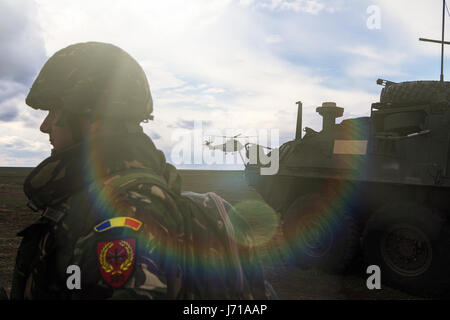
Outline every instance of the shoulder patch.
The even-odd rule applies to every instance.
[[[142,222],[136,219],[128,217],[115,217],[117,218],[112,218],[104,221],[95,226],[94,229],[97,232],[102,232],[108,230],[112,228],[121,227],[125,227],[130,228],[136,231],[139,230],[142,225]]]
[[[101,274],[104,280],[110,285],[115,288],[119,288],[125,284],[132,272],[135,263],[136,247],[135,239],[122,239],[120,240],[116,240],[101,242],[97,242],[97,259]]]

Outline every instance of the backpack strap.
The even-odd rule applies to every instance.
[[[50,221],[54,224],[57,225],[66,214],[66,212],[62,210],[55,209],[50,207],[47,207],[43,212],[41,216]]]
[[[136,169],[128,169],[120,173],[120,175],[113,176],[103,182],[104,184],[104,189],[113,194],[118,193],[122,193],[127,191],[131,189],[135,186],[139,184],[146,183],[150,183],[158,186],[162,188],[169,193],[172,193],[166,181],[161,176],[154,173],[148,169]]]
[[[217,206],[218,211],[226,229],[228,236],[227,238],[232,260],[233,258],[233,264],[237,269],[237,280],[236,286],[241,290],[243,290],[244,282],[244,278],[238,250],[236,243],[236,236],[234,228],[231,222],[227,211],[221,199],[216,193],[212,192],[208,192],[207,195],[214,201],[216,208]]]

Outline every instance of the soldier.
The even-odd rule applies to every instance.
[[[32,86],[25,102],[34,109],[49,110],[39,130],[49,135],[53,147],[51,156],[38,165],[28,176],[24,184],[24,191],[29,199],[29,208],[43,213],[37,221],[19,233],[23,238],[17,254],[11,293],[11,299],[170,299],[225,298],[242,299],[265,298],[269,295],[245,220],[225,201],[213,193],[201,195],[191,193],[182,196],[180,192],[181,179],[175,168],[166,162],[163,154],[143,132],[140,122],[152,119],[153,105],[148,83],[144,71],[132,57],[114,45],[96,42],[73,44],[57,52],[47,61]]]

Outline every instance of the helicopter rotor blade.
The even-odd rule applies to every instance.
[[[218,135],[209,136],[209,141],[211,141],[211,137],[217,137],[231,139],[242,139],[247,138],[256,137],[258,136],[240,136],[243,134],[241,133],[234,136],[230,136]]]

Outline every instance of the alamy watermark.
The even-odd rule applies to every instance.
[[[371,265],[367,267],[366,272],[366,273],[370,275],[367,279],[366,284],[367,288],[370,290],[378,289],[377,290],[381,289],[381,271],[379,266],[375,265]]]
[[[223,131],[216,129],[208,129],[208,132],[204,131],[202,121],[195,121],[193,130],[181,129],[175,129],[172,133],[171,139],[175,144],[171,151],[171,161],[176,165],[235,165],[239,164],[260,166],[260,175],[273,175],[277,173],[279,168],[279,129],[247,129],[243,130],[231,129],[227,129]],[[245,136],[240,134],[236,135],[237,131],[245,132]],[[207,139],[214,136],[214,140]]]
[[[80,290],[81,288],[81,270],[79,266],[75,265],[69,265],[66,270],[66,273],[69,275],[66,281],[66,285],[69,290],[73,290],[75,289]]]
[[[368,29],[372,30],[376,29],[377,30],[381,29],[381,10],[379,6],[375,5],[371,5],[367,8],[366,13],[369,15],[366,22],[366,25]]]

